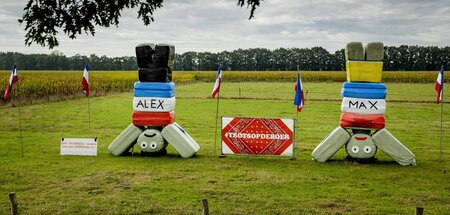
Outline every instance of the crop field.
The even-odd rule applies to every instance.
[[[124,75],[123,82],[118,83],[120,89],[111,94],[90,98],[91,110],[91,131],[88,130],[87,99],[83,97],[50,102],[27,103],[27,95],[21,101],[19,122],[19,108],[7,104],[0,107],[0,214],[9,214],[8,192],[16,192],[21,214],[201,214],[201,199],[208,199],[211,214],[413,214],[416,207],[424,207],[426,214],[448,214],[450,210],[450,131],[448,102],[444,104],[442,162],[439,157],[440,105],[435,105],[434,81],[438,73],[429,73],[430,80],[423,83],[406,83],[388,82],[386,128],[416,155],[417,166],[399,166],[379,150],[376,155],[377,161],[369,164],[361,164],[345,160],[346,153],[342,148],[328,163],[318,163],[311,160],[311,152],[339,123],[341,98],[340,93],[342,83],[338,81],[304,81],[306,101],[303,111],[298,114],[298,135],[297,160],[280,157],[229,156],[219,159],[219,144],[214,141],[216,100],[208,98],[212,89],[214,73],[206,80],[201,81],[194,78],[197,73],[176,73],[174,79],[180,81],[182,75],[187,81],[178,83],[176,90],[176,120],[199,144],[201,149],[195,158],[182,159],[172,147],[168,145],[168,155],[156,158],[142,157],[137,147],[133,148],[134,155],[113,158],[106,149],[112,141],[131,121],[133,95],[131,91],[132,84],[137,78],[136,72]],[[219,116],[244,116],[248,117],[297,118],[293,103],[295,72],[291,78],[262,82],[224,81],[221,86]],[[64,156],[59,155],[61,137],[87,137],[91,135],[99,138],[98,157]],[[75,73],[73,86],[81,84],[81,73]],[[22,128],[23,158],[20,137],[20,122]],[[95,75],[93,71],[91,81],[95,84]],[[444,91],[450,92],[446,84]]]
[[[81,84],[82,71],[19,71],[19,81],[14,90],[15,103],[36,103],[52,101],[57,101],[65,99],[79,98],[83,96]],[[138,79],[137,72],[133,71],[124,72],[114,71],[90,71],[89,76],[90,82],[91,96],[98,96],[114,93],[129,92],[133,91],[133,83]],[[296,72],[288,71],[267,71],[261,72],[225,71],[223,77],[223,82],[253,82],[257,81],[270,82],[294,82],[297,77]],[[389,83],[432,83],[436,80],[437,72],[383,72],[383,81]],[[216,72],[192,72],[174,72],[174,82],[178,85],[209,82],[213,82],[215,78]],[[342,83],[345,79],[345,72],[341,71],[337,72],[306,71],[301,73],[303,82],[337,82]],[[0,94],[3,95],[10,76],[10,71],[0,71]],[[5,105],[6,103],[2,101],[0,105]],[[446,83],[450,80],[446,79]]]

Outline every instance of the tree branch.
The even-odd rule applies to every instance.
[[[62,29],[64,33],[71,39],[75,39],[77,35],[84,33],[88,34],[95,35],[95,26],[109,27],[112,25],[118,26],[121,12],[124,8],[130,8],[139,7],[138,13],[137,17],[143,21],[144,25],[148,25],[154,21],[153,15],[155,11],[163,6],[163,0],[29,0],[25,7],[23,17],[17,21],[21,24],[25,23],[25,44],[29,46],[34,43],[38,44],[42,46],[47,46],[51,49],[58,46],[59,42],[57,38],[58,29]],[[260,5],[260,0],[238,0],[238,6],[242,7],[246,5],[251,8],[249,19],[253,18],[255,9]]]

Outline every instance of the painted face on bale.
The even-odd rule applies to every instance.
[[[369,135],[365,134],[355,133],[351,138],[349,142],[347,143],[346,148],[347,154],[353,158],[364,159],[370,158],[374,157],[375,154],[377,149],[372,139]]]
[[[155,153],[160,151],[166,148],[167,144],[163,138],[160,132],[160,130],[153,128],[149,128],[142,132],[141,134],[138,138],[137,143],[141,151],[146,152]]]

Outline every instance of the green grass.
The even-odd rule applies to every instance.
[[[169,146],[169,156],[157,158],[140,157],[139,153],[124,157],[112,157],[107,150],[109,143],[131,122],[132,102],[132,92],[91,98],[92,133],[99,138],[98,157],[59,156],[59,142],[61,137],[87,137],[87,98],[31,105],[21,107],[24,150],[24,158],[21,154],[18,108],[0,107],[0,214],[9,214],[8,192],[16,192],[22,214],[201,214],[201,199],[208,198],[211,214],[413,214],[416,206],[423,206],[426,214],[445,214],[450,212],[449,154],[449,125],[450,113],[445,103],[444,120],[443,162],[439,162],[439,115],[440,107],[434,104],[435,94],[433,84],[388,84],[388,92],[386,117],[387,128],[416,155],[417,166],[399,166],[380,151],[376,155],[378,162],[371,164],[361,164],[344,161],[345,150],[340,150],[329,163],[317,163],[311,160],[311,152],[318,143],[338,125],[340,110],[340,94],[341,83],[303,83],[308,92],[305,109],[299,115],[299,135],[298,160],[291,161],[286,158],[266,157],[231,156],[221,159],[214,155],[214,131],[216,100],[209,99],[212,83],[178,86],[176,90],[177,98],[177,122],[187,130],[202,147],[196,158],[183,159]],[[292,103],[294,83],[222,83],[219,115],[258,117],[296,117]],[[449,92],[450,88],[446,86],[445,91]]]

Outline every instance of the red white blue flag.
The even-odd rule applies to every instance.
[[[88,70],[88,66],[86,65],[84,69],[83,77],[82,80],[82,84],[83,90],[85,94],[86,97],[90,96],[89,95],[89,85]]]
[[[437,93],[436,105],[442,101],[443,97],[443,93],[444,75],[444,67],[442,66],[441,68],[435,84],[435,89]]]
[[[216,76],[215,83],[214,87],[212,91],[211,96],[214,100],[215,97],[217,93],[218,94],[220,90],[221,81],[222,73],[222,66],[219,66],[219,68]]]
[[[301,112],[302,108],[303,108],[305,99],[304,95],[303,86],[302,88],[302,83],[300,75],[300,73],[298,73],[297,81],[295,87],[295,92],[296,90],[294,101],[294,105],[298,106],[297,107],[297,111],[300,112]]]
[[[14,67],[10,76],[10,78],[2,100],[7,101],[12,92],[12,90],[13,84],[17,82],[18,80],[18,75],[16,65],[14,65]]]

